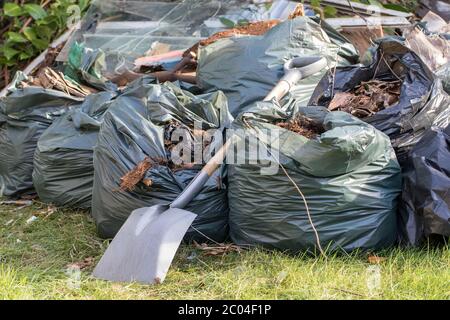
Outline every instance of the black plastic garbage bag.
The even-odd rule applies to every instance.
[[[165,147],[165,126],[174,119],[186,126],[192,126],[195,122],[201,123],[203,130],[221,128],[229,125],[230,119],[225,95],[220,92],[199,96],[195,96],[170,83],[161,85],[147,84],[142,80],[135,83],[113,102],[105,116],[94,153],[94,166],[95,170],[92,214],[96,222],[100,236],[110,238],[114,236],[134,209],[160,204],[168,204],[176,198],[200,170],[197,166],[191,169],[173,170],[163,165],[154,165],[146,172],[143,181],[147,179],[152,181],[150,188],[141,181],[133,191],[121,191],[120,186],[122,177],[133,169],[147,157],[169,160],[169,156]],[[226,186],[224,182],[225,168],[223,167],[212,176],[199,194],[186,209],[199,215],[184,240],[207,240],[203,235],[216,241],[223,241],[228,235],[228,210]]]
[[[401,217],[400,227],[402,231],[403,240],[412,245],[418,245],[429,236],[434,235],[438,235],[450,237],[450,125],[446,129],[436,128],[430,129],[412,150],[407,165],[404,169],[404,185],[402,199],[402,203],[400,207]]]
[[[58,91],[40,88],[41,87],[25,87],[27,88],[13,90],[8,96],[0,100],[0,139],[0,195],[7,196],[19,196],[24,193],[31,192],[33,188],[32,176],[33,168],[33,159],[38,140],[44,131],[52,124],[53,120],[68,111],[73,107],[79,106],[83,100]]]
[[[270,30],[264,36],[250,36],[229,38],[220,40],[199,50],[197,78],[200,87],[207,91],[221,90],[227,95],[231,115],[236,116],[256,102],[262,100],[284,74],[283,67],[287,60],[300,56],[317,55],[324,56],[327,60],[330,68],[336,65],[347,65],[352,54],[357,55],[356,49],[334,30],[325,24],[321,27],[318,23],[307,17],[300,17],[293,20],[289,20],[281,23]],[[302,80],[292,89],[286,99],[295,97],[296,101],[302,102],[306,105],[317,84],[326,72],[324,71]]]
[[[428,68],[416,54],[405,46],[401,40],[392,37],[381,40],[370,65],[366,66],[357,65],[346,67],[338,67],[334,76],[330,74],[326,75],[319,84],[310,100],[309,105],[328,106],[336,92],[348,92],[364,81],[375,79],[390,81],[402,79],[401,95],[398,103],[363,120],[390,136],[400,163],[404,163],[410,150],[421,138],[426,130],[433,126],[446,127],[449,123],[449,118],[444,115],[448,113],[448,108],[450,104],[450,96],[442,89],[442,83]]]
[[[329,112],[323,108],[312,107],[302,107],[287,113],[272,103],[259,103],[252,109],[244,114],[236,121],[235,126],[240,129],[246,129],[244,123],[259,130],[279,130],[279,140],[273,136],[265,141],[265,147],[270,147],[272,152],[259,153],[259,161],[274,163],[275,151],[279,151],[279,161],[304,194],[313,223],[319,234],[321,245],[324,249],[349,251],[357,249],[367,250],[384,248],[393,244],[396,240],[396,215],[398,198],[401,188],[401,171],[388,137],[373,127],[344,112]],[[228,167],[230,218],[230,234],[233,241],[241,245],[257,245],[289,251],[315,250],[317,241],[308,217],[304,201],[295,186],[280,168],[276,174],[262,174],[261,169],[268,165],[262,162],[258,165],[248,162],[244,165],[232,165]],[[310,139],[277,126],[273,123],[290,119],[299,113],[323,125],[325,132],[316,138]],[[248,161],[256,161],[250,156]]]
[[[116,94],[109,92],[103,92],[88,96],[81,107],[70,111],[58,119],[43,133],[38,142],[34,160],[33,184],[41,200],[48,203],[52,203],[58,206],[87,209],[91,208],[92,191],[94,171],[93,162],[93,149],[97,141],[98,132],[104,115],[110,102]]]

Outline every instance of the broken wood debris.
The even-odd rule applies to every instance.
[[[133,191],[135,187],[144,177],[147,172],[155,163],[149,156],[142,161],[133,169],[124,175],[121,179],[120,190],[123,191]],[[153,183],[148,181],[144,184],[150,185]]]
[[[331,111],[343,111],[351,114],[359,118],[366,118],[380,111],[395,105],[399,100],[401,92],[401,81],[388,81],[372,80],[367,82],[363,82],[353,90],[350,92],[340,92],[336,93],[333,99],[327,108]]]
[[[67,78],[66,78],[62,72],[56,71],[49,67],[46,67],[42,69],[33,77],[30,76],[28,80],[21,83],[21,87],[32,86],[38,86],[47,89],[55,89],[76,97],[80,97],[82,98],[97,92],[97,90],[80,84],[78,84]]]
[[[165,159],[159,158],[146,157],[144,160],[137,164],[135,168],[125,174],[121,179],[120,187],[120,191],[133,191],[137,185],[141,182],[147,187],[149,188],[153,186],[153,181],[149,178],[144,178],[146,174],[152,167],[159,166],[164,166],[170,168],[174,172],[182,170],[190,170],[194,168],[194,164],[187,164],[177,165],[170,161]]]

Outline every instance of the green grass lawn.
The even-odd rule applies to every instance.
[[[239,253],[230,253],[224,256],[205,256],[204,252],[192,246],[183,246],[177,254],[175,261],[164,283],[156,286],[144,286],[136,284],[118,284],[95,280],[90,275],[95,264],[108,244],[96,236],[94,224],[85,212],[58,210],[52,213],[45,204],[37,204],[19,210],[13,206],[0,206],[0,299],[450,299],[450,247],[412,249],[395,248],[377,254],[384,260],[377,264],[369,264],[368,254],[360,254],[332,256],[327,259],[309,257],[304,255],[294,256],[278,252],[271,252],[255,249]],[[39,218],[28,225],[27,220],[34,215]],[[69,266],[74,264],[82,268],[81,273]]]

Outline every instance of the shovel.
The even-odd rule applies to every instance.
[[[155,284],[163,282],[178,248],[187,231],[197,215],[183,209],[197,196],[205,184],[212,175],[222,164],[229,148],[235,142],[231,137],[191,182],[175,201],[168,205],[158,205],[148,208],[141,208],[133,211],[111,243],[93,272],[93,277],[116,282],[137,282],[145,284]],[[269,94],[264,101],[279,100],[290,91],[291,87],[300,80],[323,70],[328,65],[323,57],[302,57],[289,60],[284,67],[285,75]]]

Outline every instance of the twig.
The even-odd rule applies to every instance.
[[[31,17],[29,17],[24,24],[20,30],[19,33],[23,33],[26,28],[30,25],[33,20],[33,18]],[[43,8],[45,8],[51,1],[52,0],[47,0],[40,6]]]
[[[208,240],[215,244],[220,246],[221,244],[214,240],[209,237],[203,233],[193,226],[191,224],[191,228],[202,236],[206,238]]]
[[[383,55],[382,58],[386,65],[395,77],[401,82],[402,80],[394,71],[387,62],[384,57]]]
[[[351,0],[347,0],[348,3],[353,13],[361,18],[366,22],[366,26],[368,26],[368,20],[363,16],[356,11],[353,6],[351,2]]]
[[[31,23],[33,19],[32,17],[29,17],[24,24],[20,30],[19,33],[23,33],[24,31],[29,25]]]
[[[376,77],[378,73],[379,67],[381,63],[381,61],[384,57],[384,51],[382,51],[381,54],[382,54],[380,59],[377,64],[372,80],[374,80]]]
[[[339,288],[333,287],[331,287],[331,289],[336,291],[340,291],[344,293],[350,294],[356,296],[364,298],[366,298],[366,296],[362,294],[357,293],[347,290]]]
[[[318,248],[322,255],[327,259],[327,257],[321,245],[321,243],[319,235],[317,230],[312,220],[312,219],[306,199],[304,195],[299,187],[296,183],[291,177],[288,173],[287,171],[282,164],[277,161],[280,166],[284,172],[285,174],[294,186],[302,198],[306,209],[308,218],[315,235]],[[271,152],[272,158],[276,159],[274,158]]]

